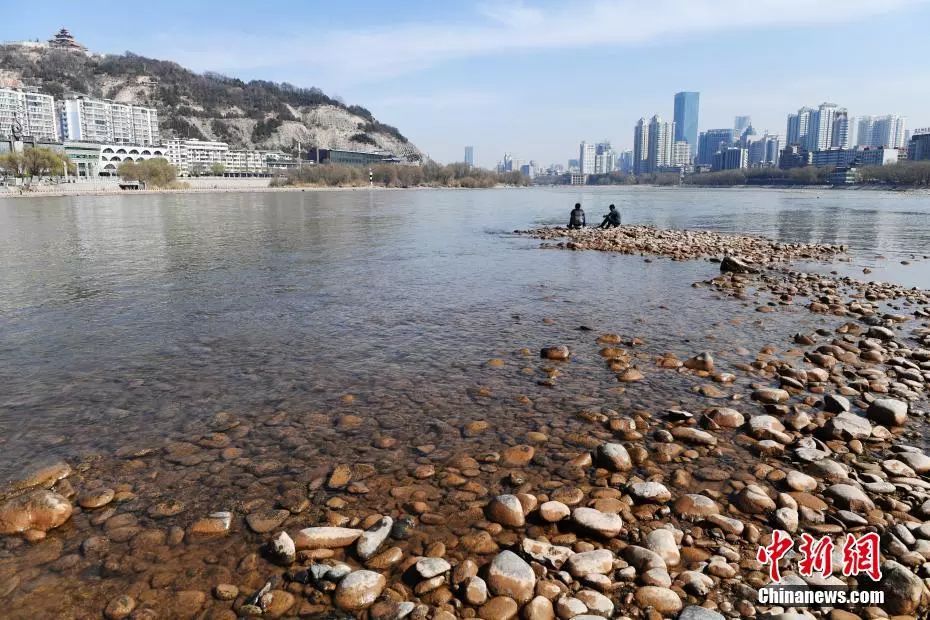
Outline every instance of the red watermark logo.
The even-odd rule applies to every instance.
[[[868,533],[858,537],[850,533],[846,535],[842,550],[842,575],[847,576],[855,576],[865,573],[875,581],[880,580],[882,575],[880,565],[878,533]],[[833,574],[833,552],[836,545],[828,535],[817,539],[804,532],[797,550],[803,555],[799,562],[798,569],[801,576],[810,577],[818,574],[825,578]],[[764,565],[769,565],[769,574],[773,583],[779,583],[782,578],[779,567],[779,561],[794,548],[794,542],[788,533],[782,530],[773,530],[771,543],[766,546],[760,546],[756,556],[757,560]]]

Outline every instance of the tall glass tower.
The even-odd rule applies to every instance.
[[[692,156],[695,154],[697,148],[699,105],[700,92],[680,92],[675,94],[674,103],[675,141],[685,141],[689,144]]]

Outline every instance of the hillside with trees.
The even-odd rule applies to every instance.
[[[143,57],[129,52],[121,55],[92,55],[59,49],[5,45],[0,47],[0,83],[53,95],[56,100],[75,93],[153,107],[159,111],[160,128],[164,137],[185,137],[226,141],[234,148],[262,148],[292,150],[298,140],[304,148],[310,147],[367,150],[382,149],[411,160],[419,160],[422,154],[397,128],[379,121],[364,107],[345,103],[327,95],[317,88],[302,88],[290,84],[256,80],[249,82],[215,73],[196,74],[174,62]]]

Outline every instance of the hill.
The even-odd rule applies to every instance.
[[[420,151],[394,127],[380,122],[364,107],[346,104],[324,94],[319,88],[301,88],[289,84],[256,80],[248,82],[215,73],[196,74],[174,62],[148,58],[127,52],[121,55],[98,55],[47,47],[8,44],[0,46],[0,84],[37,90],[60,98],[72,94],[82,94],[157,108],[163,137],[185,137],[226,141],[233,147],[293,150],[298,139],[304,146],[361,150],[384,149],[409,159],[421,158]]]

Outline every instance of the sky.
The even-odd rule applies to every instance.
[[[365,105],[382,121],[395,126],[428,155],[442,162],[461,161],[465,144],[475,146],[480,166],[492,167],[505,153],[546,166],[578,157],[578,142],[610,140],[616,150],[631,148],[635,121],[657,114],[671,121],[674,93],[684,90],[701,92],[699,129],[732,127],[734,115],[751,115],[754,128],[784,135],[787,113],[828,100],[848,108],[850,116],[896,114],[908,117],[908,128],[930,126],[930,66],[926,54],[926,24],[930,22],[930,0],[613,0],[446,2],[413,0],[389,3],[369,0],[335,3],[328,1],[169,0],[130,4],[53,2],[44,11],[26,10],[26,0],[0,0],[0,41],[47,38],[63,25],[95,53],[130,52],[175,61],[195,71],[214,71],[244,79],[265,79],[318,88],[351,104]]]

